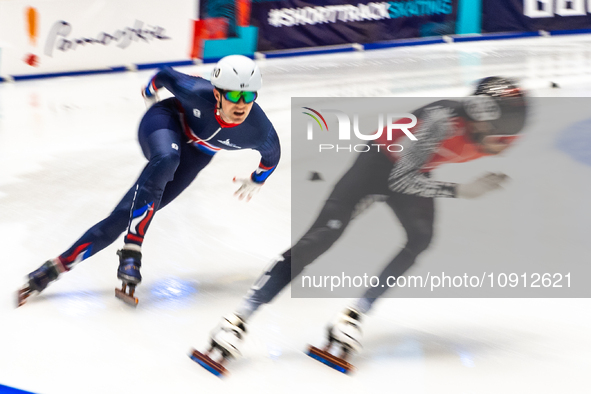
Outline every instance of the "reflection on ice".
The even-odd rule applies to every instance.
[[[146,301],[141,303],[149,304],[148,303],[159,308],[168,309],[178,309],[188,307],[191,303],[194,294],[198,292],[195,281],[184,280],[177,277],[166,277],[168,278],[161,279],[150,285],[150,298],[146,297]]]

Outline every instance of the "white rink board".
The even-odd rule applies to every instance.
[[[168,1],[148,0],[105,1],[95,0],[13,0],[0,2],[0,46],[2,50],[2,61],[0,65],[0,77],[101,69],[139,64],[177,61],[189,59],[189,51],[192,40],[192,20],[196,15],[199,2],[194,0],[172,0]],[[32,54],[38,57],[38,66],[29,65],[23,60]],[[29,8],[33,10],[30,17]],[[83,45],[77,42],[86,41]]]

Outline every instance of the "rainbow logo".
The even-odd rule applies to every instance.
[[[322,115],[317,111],[311,108],[307,107],[301,107],[312,112],[318,116],[322,121],[323,122],[326,129],[326,131],[328,131],[328,127],[326,122]],[[302,112],[305,114],[313,118],[319,125],[321,129],[322,131],[323,129],[322,124],[321,124],[319,119],[315,116],[314,115],[307,112]]]

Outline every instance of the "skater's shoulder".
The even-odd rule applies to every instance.
[[[463,117],[462,104],[460,101],[448,99],[442,99],[426,105],[414,111],[414,115],[421,120],[442,120],[457,117]]]
[[[460,100],[446,99],[442,99],[435,101],[428,104],[420,108],[420,109],[427,110],[444,109],[451,110],[457,110],[462,107],[462,103]]]
[[[268,117],[260,106],[255,102],[248,117],[246,119],[244,123],[257,128],[267,130],[271,128],[272,124]]]

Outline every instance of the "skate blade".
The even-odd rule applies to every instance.
[[[17,295],[17,308],[25,304],[27,300],[31,295],[32,294],[32,290],[27,286],[24,287],[18,290]]]
[[[307,353],[310,357],[336,370],[345,374],[349,373],[355,370],[354,366],[343,359],[335,356],[328,352],[317,348],[313,346],[309,346]]]
[[[130,306],[137,307],[137,305],[139,301],[137,298],[130,295],[126,293],[123,290],[115,288],[115,294],[116,298],[120,299]]]
[[[215,375],[215,376],[222,377],[228,374],[227,369],[221,364],[212,360],[209,356],[198,351],[193,348],[189,357],[208,371]]]

